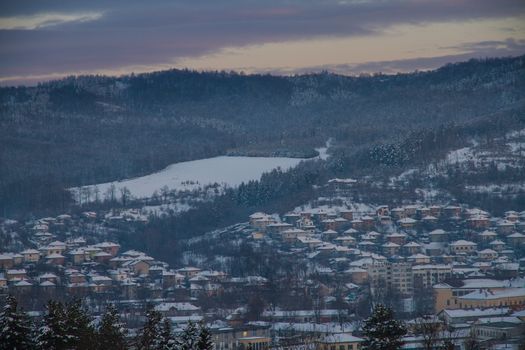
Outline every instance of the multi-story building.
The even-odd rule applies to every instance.
[[[452,265],[442,264],[427,264],[425,265],[417,265],[412,267],[414,289],[429,288],[436,284],[441,282],[448,278],[452,276]]]

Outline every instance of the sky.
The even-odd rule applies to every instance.
[[[138,0],[0,0],[0,85],[28,85],[69,75],[90,74],[118,75],[176,68],[203,70],[234,70],[249,73],[295,74],[324,70],[349,75],[378,72],[391,73],[433,69],[448,63],[487,57],[515,56],[525,54],[525,0],[191,0],[149,1]]]

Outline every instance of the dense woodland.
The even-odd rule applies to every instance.
[[[270,175],[258,184],[250,184],[225,196],[233,203],[247,207],[275,203],[287,195],[302,193],[312,185],[334,174],[349,174],[357,172],[382,172],[384,168],[398,170],[410,163],[439,155],[446,149],[460,145],[467,134],[490,137],[522,126],[525,106],[525,57],[476,60],[445,66],[435,71],[406,74],[347,77],[327,73],[286,77],[220,72],[199,72],[176,70],[118,77],[90,76],[73,77],[41,84],[36,87],[0,88],[0,211],[4,216],[32,212],[68,210],[72,198],[65,188],[141,175],[158,170],[171,163],[225,154],[309,156],[330,137],[336,140],[331,161],[302,167],[287,175],[279,174]],[[282,182],[280,189],[296,182],[289,190],[268,194],[271,181]]]
[[[96,322],[94,316],[88,312],[79,299],[64,303],[52,300],[47,303],[45,313],[41,320],[30,319],[28,315],[19,307],[16,299],[11,296],[7,296],[5,304],[0,314],[0,350],[61,349],[99,350],[111,349],[122,350],[131,348],[142,350],[154,350],[189,349],[209,350],[214,349],[211,334],[208,328],[202,324],[196,325],[190,321],[186,328],[181,332],[175,335],[169,320],[150,307],[145,312],[145,316],[137,335],[133,338],[129,336],[127,325],[122,322],[117,309],[110,304]]]

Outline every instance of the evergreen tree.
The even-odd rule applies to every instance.
[[[199,329],[199,335],[197,344],[197,348],[200,350],[212,350],[213,348],[213,343],[210,331],[209,330],[205,325],[204,323],[201,323]]]
[[[14,349],[19,350],[32,349],[34,344],[32,343],[31,334],[31,324],[26,314],[23,312],[17,310],[18,304],[15,298],[11,296],[7,296],[5,305],[0,315],[0,350],[12,350]]]
[[[400,349],[403,344],[402,338],[407,332],[406,328],[403,323],[394,319],[394,315],[392,309],[388,308],[381,304],[378,304],[374,309],[370,317],[364,321],[363,330],[365,340],[363,343],[363,350],[391,350]]]
[[[66,323],[67,343],[68,347],[74,348],[80,350],[94,349],[96,345],[95,340],[95,330],[92,324],[92,321],[90,317],[84,309],[80,300],[77,299],[66,305]]]
[[[58,350],[65,349],[67,345],[67,338],[66,315],[63,305],[61,303],[54,301],[49,301],[46,307],[47,311],[40,328],[38,332],[37,341],[37,348],[44,350]]]
[[[197,345],[198,341],[198,330],[195,324],[190,320],[183,332],[180,336],[178,340],[178,348],[181,350],[196,350],[198,349]]]
[[[172,331],[171,322],[168,318],[164,318],[160,327],[160,332],[159,336],[155,340],[154,348],[157,350],[174,350],[176,347],[175,339],[174,339]]]
[[[102,318],[98,329],[97,340],[97,345],[99,349],[108,349],[123,350],[127,348],[126,339],[125,341],[126,333],[125,328],[123,328],[119,317],[116,308],[110,305],[107,308],[105,313]]]
[[[146,321],[143,327],[140,332],[136,341],[136,345],[139,350],[151,350],[155,349],[157,335],[160,333],[160,327],[161,317],[160,313],[156,311],[151,307],[149,307],[146,313]]]

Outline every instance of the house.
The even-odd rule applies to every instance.
[[[200,270],[202,269],[195,267],[186,267],[176,270],[177,272],[187,278],[191,278],[195,276],[202,271]]]
[[[446,242],[448,238],[448,233],[442,229],[437,229],[430,232],[429,233],[429,237],[431,242]]]
[[[393,208],[391,211],[391,214],[394,218],[398,220],[406,217],[406,213],[404,208],[398,207],[397,208]]]
[[[346,246],[355,246],[356,241],[354,237],[350,236],[342,236],[335,238],[333,241],[341,245]]]
[[[514,233],[509,235],[508,234],[507,239],[508,243],[513,246],[519,246],[525,244],[525,235],[521,233],[517,232]]]
[[[508,341],[512,339],[520,341],[525,333],[525,322],[517,317],[511,316],[507,316],[505,317],[495,317],[481,318],[475,321],[472,328],[473,332],[479,340],[501,340]]]
[[[382,250],[385,255],[390,256],[396,255],[399,253],[400,249],[400,245],[399,245],[395,243],[389,242],[382,245]]]
[[[54,241],[45,246],[39,248],[39,249],[45,257],[46,256],[56,254],[62,255],[66,249],[66,245],[64,242],[58,241]]]
[[[27,279],[27,273],[25,269],[8,269],[5,275],[7,280],[10,281],[15,281]]]
[[[11,287],[12,289],[16,291],[16,293],[26,293],[30,292],[32,288],[32,284],[28,281],[24,279],[14,283]]]
[[[262,337],[254,336],[252,337],[242,337],[237,339],[237,348],[240,350],[265,350],[270,348],[271,340],[271,338],[267,337]]]
[[[304,236],[307,234],[304,230],[296,228],[292,228],[286,230],[281,233],[281,237],[280,237],[282,241],[287,243],[291,243],[295,242],[298,236]]]
[[[326,241],[330,241],[336,238],[338,235],[337,231],[329,229],[329,230],[324,231],[321,233],[322,239]]]
[[[429,264],[431,261],[430,257],[426,255],[419,253],[407,257],[407,261],[417,265],[422,264]]]
[[[467,219],[467,226],[473,229],[485,229],[489,227],[490,225],[490,221],[488,217],[481,215],[476,215]]]
[[[406,254],[412,255],[417,254],[421,252],[422,247],[419,243],[413,242],[409,242],[403,246],[403,249]]]
[[[58,276],[57,276],[53,273],[48,273],[50,272],[42,274],[39,276],[38,277],[38,281],[41,283],[45,281],[51,282],[55,284],[58,282]]]
[[[155,310],[159,312],[164,316],[170,317],[181,316],[189,316],[200,315],[201,311],[200,307],[199,307],[187,302],[164,302],[155,306]]]
[[[239,350],[244,349],[263,350],[268,349],[271,340],[269,332],[269,326],[265,325],[260,325],[250,324],[234,327],[213,327],[210,329],[214,345],[214,349],[219,350]]]
[[[442,210],[442,206],[438,205],[433,205],[429,207],[430,215],[434,216],[439,218],[441,214]]]
[[[267,225],[266,227],[266,231],[272,238],[276,238],[278,239],[281,235],[283,231],[293,228],[293,225],[286,223],[278,222],[280,223],[272,223]]]
[[[374,218],[368,215],[366,215],[361,217],[362,225],[363,229],[372,229],[374,226]]]
[[[479,234],[479,239],[483,242],[489,242],[494,240],[497,236],[496,232],[488,230],[486,230]]]
[[[40,259],[40,253],[38,250],[34,249],[28,249],[24,250],[20,253],[23,257],[24,262],[29,263],[35,263],[39,261]]]
[[[120,248],[120,245],[116,243],[110,242],[103,242],[96,245],[94,246],[101,249],[106,253],[111,255],[111,257],[112,257],[116,256]]]
[[[477,245],[476,243],[470,241],[464,240],[459,240],[453,242],[449,244],[449,246],[451,253],[459,254],[460,253],[472,253],[476,251]]]
[[[505,244],[503,241],[496,239],[498,240],[491,241],[489,244],[490,248],[498,252],[502,252],[505,248]]]
[[[438,313],[438,317],[444,320],[447,324],[451,325],[455,324],[471,322],[475,321],[480,318],[493,317],[501,317],[509,315],[510,309],[506,307],[496,308],[482,309],[478,308],[474,309],[445,309]]]
[[[296,223],[300,220],[301,216],[300,214],[293,212],[292,213],[288,213],[283,216],[283,218],[284,222],[285,222],[292,225],[296,225]]]
[[[396,243],[396,244],[401,245],[405,244],[406,239],[407,235],[403,233],[391,233],[386,236],[387,241],[389,242]]]
[[[297,245],[303,247],[305,247],[311,250],[316,249],[314,248],[321,244],[323,243],[321,240],[314,238],[306,236],[300,236],[298,237],[297,238]]]
[[[93,260],[98,263],[104,263],[102,264],[108,263],[112,257],[112,254],[109,253],[105,251],[100,251],[93,256]]]
[[[488,249],[483,249],[485,250],[478,251],[477,254],[480,260],[490,261],[496,259],[498,256],[498,252],[494,251],[496,250]]]
[[[360,350],[361,346],[365,339],[356,337],[348,333],[337,333],[326,336],[321,340],[318,341],[316,348],[318,350]]]
[[[46,263],[52,265],[64,265],[65,259],[65,257],[61,254],[54,253],[45,256]]]
[[[443,208],[443,213],[446,217],[450,218],[455,217],[459,217],[461,213],[461,207],[452,205],[450,205]]]
[[[399,226],[405,229],[411,229],[415,227],[418,221],[409,217],[407,217],[399,220],[398,221]]]
[[[423,217],[422,216],[421,222],[427,227],[435,227],[439,219],[431,215],[427,215]]]
[[[354,215],[353,211],[352,211],[348,209],[343,209],[339,211],[339,215],[343,218],[349,221],[352,221],[354,219]]]
[[[333,231],[337,229],[337,224],[335,220],[333,219],[326,219],[321,222],[322,226],[325,231]]]
[[[149,273],[150,266],[150,262],[142,260],[143,259],[138,258],[138,259],[131,260],[124,263],[122,265],[123,268],[128,268],[132,270],[136,275],[148,275]]]
[[[180,286],[184,281],[184,275],[171,271],[163,270],[162,273],[162,282],[163,288],[168,288],[176,286]]]
[[[68,256],[69,255],[71,260],[74,265],[79,265],[85,262],[86,253],[85,253],[84,249],[80,248],[76,248],[78,249],[74,249],[68,252]]]
[[[9,253],[2,253],[4,254],[0,254],[0,269],[9,269],[13,267],[14,267],[14,263],[13,254]]]
[[[364,284],[368,279],[368,271],[359,267],[351,267],[343,272],[348,275],[349,275],[352,282],[358,285]]]
[[[432,215],[430,211],[430,208],[426,207],[421,207],[416,209],[416,213],[417,217],[422,218],[426,216],[428,216]]]
[[[515,229],[515,223],[511,221],[505,220],[501,220],[497,225],[497,232],[503,235],[508,235],[512,233]]]

